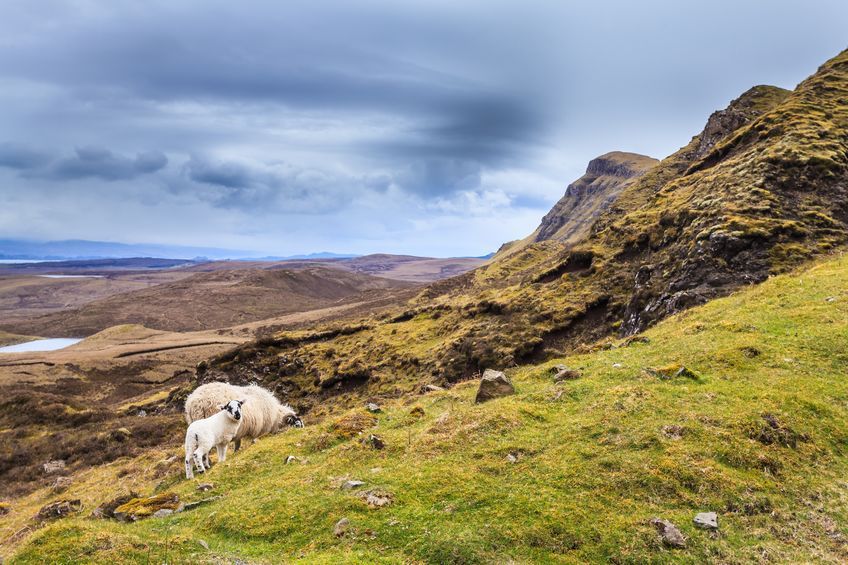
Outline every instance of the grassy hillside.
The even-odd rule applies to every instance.
[[[222,498],[190,512],[128,524],[82,517],[65,519],[38,531],[19,549],[12,562],[216,562],[227,558],[270,563],[304,558],[308,562],[617,562],[844,562],[848,557],[848,484],[844,478],[848,462],[848,355],[845,350],[848,314],[848,259],[841,256],[792,275],[785,275],[670,318],[643,334],[646,340],[619,342],[597,351],[509,371],[518,393],[475,406],[473,382],[387,404],[372,420],[361,408],[326,423],[264,439],[194,483],[179,479],[179,460],[165,480],[155,479],[158,454],[93,470],[61,497],[83,499],[86,516],[96,504],[128,490],[176,492],[186,501],[207,496],[194,491],[198,481],[211,481]],[[58,497],[39,491],[0,520],[4,538],[21,528],[40,505]],[[671,520],[688,537],[687,549],[665,548],[649,521],[653,516]],[[717,511],[720,529],[715,534],[693,528],[692,519],[698,511]],[[582,371],[580,379],[555,384],[548,369],[557,362]],[[373,509],[358,495],[363,491],[391,499],[390,505]],[[386,442],[383,451],[362,444],[362,438],[374,432]],[[679,363],[695,375],[661,379]],[[333,525],[343,517],[351,522],[345,534],[336,538]],[[367,483],[349,491],[339,487],[348,478]],[[285,465],[290,453],[300,460]]]

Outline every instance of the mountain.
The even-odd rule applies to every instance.
[[[788,270],[817,255],[828,253],[845,243],[848,214],[848,52],[842,52],[791,92],[771,86],[755,86],[708,119],[705,128],[680,150],[644,171],[646,158],[628,157],[634,162],[624,174],[612,175],[618,195],[604,205],[589,227],[583,227],[582,208],[572,233],[554,210],[533,239],[544,233],[553,238],[530,242],[513,253],[502,253],[475,271],[431,284],[395,315],[290,335],[283,333],[242,355],[223,356],[215,361],[207,379],[222,377],[246,380],[263,370],[270,386],[285,386],[307,408],[326,411],[330,396],[343,405],[358,402],[362,395],[396,394],[430,380],[445,384],[468,379],[486,368],[514,366],[577,350],[609,335],[631,335],[672,314]]]
[[[11,239],[0,239],[0,260],[41,260],[86,259],[153,257],[172,259],[207,258],[222,258],[248,256],[251,252],[228,249],[154,244],[130,244],[111,242],[75,240],[50,241],[46,242]]]
[[[608,153],[590,161],[587,167],[586,174],[568,186],[564,195],[544,217],[539,226],[525,241],[532,242],[555,240],[567,243],[575,243],[585,238],[593,220],[613,203],[625,186],[646,172],[658,163],[656,159],[642,155],[617,151]]]

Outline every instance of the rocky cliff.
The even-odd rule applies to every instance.
[[[655,159],[638,154],[621,152],[611,152],[590,161],[587,167],[586,174],[568,186],[564,195],[544,217],[540,225],[529,238],[532,242],[554,239],[565,242],[575,242],[586,236],[592,221],[612,203],[627,182],[639,176],[659,162]]]

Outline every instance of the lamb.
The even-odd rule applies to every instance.
[[[255,439],[271,433],[277,433],[286,425],[303,428],[303,423],[292,408],[279,402],[271,392],[257,385],[237,386],[222,382],[212,382],[199,387],[189,395],[185,403],[185,416],[188,423],[210,416],[216,412],[218,406],[232,398],[244,398],[249,400],[243,413],[242,424],[234,438],[236,452],[240,449],[242,438]]]
[[[208,468],[208,454],[213,446],[217,448],[218,462],[225,461],[227,448],[229,443],[237,433],[242,423],[242,407],[246,400],[231,400],[218,407],[219,411],[210,417],[194,421],[187,428],[185,442],[185,464],[186,478],[191,480],[194,476],[192,462],[199,472],[204,473]]]

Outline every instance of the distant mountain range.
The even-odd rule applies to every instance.
[[[324,252],[286,256],[272,256],[258,257],[252,251],[219,248],[153,244],[129,244],[113,242],[78,240],[65,240],[44,242],[13,239],[0,239],[0,260],[42,260],[97,259],[152,257],[168,259],[242,259],[272,261],[299,259],[342,259],[358,257],[359,255]]]

